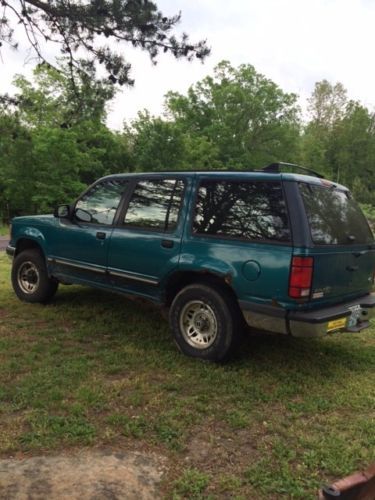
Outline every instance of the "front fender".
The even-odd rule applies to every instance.
[[[32,241],[38,245],[42,249],[45,254],[46,252],[46,240],[44,235],[38,228],[25,226],[27,227],[20,227],[17,231],[16,227],[12,235],[12,239],[10,244],[16,248],[16,253],[18,253],[18,250],[24,240]]]

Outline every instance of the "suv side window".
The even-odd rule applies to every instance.
[[[128,181],[123,179],[119,180],[113,179],[115,180],[107,180],[96,184],[77,201],[75,209],[81,209],[89,213],[92,218],[91,222],[94,223],[106,225],[112,225],[116,211],[118,207],[121,197],[125,190],[128,183]]]
[[[182,198],[183,198],[184,184],[183,180],[167,179],[157,179],[153,180],[143,180],[138,182],[131,198],[129,204],[124,221],[124,225],[147,229],[162,231],[173,231],[177,226]]]
[[[290,241],[291,236],[287,211],[282,189],[281,183],[268,181],[221,181],[203,180],[199,187],[193,224],[193,230],[195,234],[251,240],[267,240],[283,242]]]

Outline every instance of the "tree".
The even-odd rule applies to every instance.
[[[28,81],[23,75],[17,75],[13,83],[19,91],[15,98],[17,102],[19,115],[29,126],[59,126],[63,128],[67,128],[75,124],[89,120],[104,123],[106,116],[105,105],[115,96],[115,88],[106,80],[96,78],[95,68],[87,66],[85,73],[73,69],[74,80],[70,79],[71,71],[66,59],[59,59],[57,68],[44,64],[37,65],[33,72],[33,81]]]
[[[16,212],[21,213],[27,206],[30,188],[26,182],[30,177],[30,158],[32,149],[31,136],[28,130],[21,123],[17,115],[5,112],[0,109],[0,219],[7,220]]]
[[[359,201],[375,203],[375,196],[372,194],[375,188],[375,173],[373,167],[375,163],[375,118],[374,113],[370,113],[368,109],[359,103],[354,101],[349,101],[346,107],[345,114],[341,120],[337,122],[332,132],[329,144],[327,150],[327,158],[331,166],[335,180],[343,184],[347,185],[351,188],[355,186]],[[359,189],[362,184],[362,190]]]
[[[152,117],[147,111],[138,113],[138,118],[133,121],[131,128],[126,129],[127,134],[131,138],[134,160],[137,170],[143,171],[164,170],[168,169],[175,170],[184,168],[186,152],[184,138],[182,133],[173,121],[166,121],[160,118]]]
[[[114,89],[106,83],[80,75],[77,81],[78,96],[74,93],[69,75],[63,65],[59,72],[46,65],[41,65],[34,70],[34,81],[29,81],[22,77],[17,77],[15,82],[19,90],[17,97],[19,104],[15,109],[0,111],[0,194],[3,201],[0,210],[7,219],[10,215],[50,212],[56,204],[71,201],[88,185],[99,177],[110,173],[126,171],[130,168],[131,160],[125,136],[110,131],[104,123],[106,101],[113,95]]]
[[[343,85],[338,81],[334,86],[326,80],[321,81],[316,83],[312,94],[308,101],[311,121],[320,126],[328,129],[334,125],[339,120],[343,117],[347,103],[347,92]]]
[[[332,178],[335,174],[333,166],[327,157],[329,146],[332,140],[332,135],[334,130],[345,114],[348,101],[347,96],[347,92],[343,85],[339,82],[333,85],[325,79],[316,83],[311,96],[308,100],[308,108],[310,120],[305,128],[302,140],[302,163]]]
[[[296,95],[284,93],[276,84],[257,73],[252,65],[243,65],[236,69],[224,60],[215,68],[213,76],[209,76],[189,89],[187,95],[171,92],[167,93],[165,105],[166,113],[164,118],[153,118],[147,112],[139,115],[128,132],[132,146],[135,165],[141,170],[148,169],[222,169],[226,168],[245,169],[258,168],[274,161],[284,160],[295,161],[298,154],[300,122]]]
[[[353,189],[354,194],[358,200],[367,203],[374,203],[375,175],[372,166],[375,162],[375,115],[359,102],[348,100],[346,91],[341,83],[332,84],[324,80],[316,83],[315,88],[309,101],[309,108],[311,119],[305,129],[302,139],[302,157],[305,164],[314,168],[333,180],[344,184]]]
[[[271,162],[280,160],[295,161],[298,149],[300,122],[296,95],[283,92],[275,83],[256,72],[252,65],[242,65],[238,68],[233,68],[228,61],[223,61],[215,68],[213,76],[209,76],[190,88],[186,96],[172,92],[167,94],[166,107],[169,115],[188,137],[192,145],[205,146],[206,156],[213,162],[211,166],[219,166],[227,168],[257,168]]]
[[[170,53],[177,58],[192,59],[194,56],[203,60],[210,52],[205,40],[193,44],[184,33],[179,40],[172,32],[180,20],[181,14],[170,17],[165,16],[157,9],[157,5],[149,0],[83,0],[79,1],[67,0],[1,0],[2,14],[0,25],[0,43],[6,43],[18,48],[14,26],[19,24],[25,31],[29,45],[39,62],[47,62],[43,44],[57,45],[63,55],[68,57],[70,67],[86,72],[88,67],[98,63],[102,65],[106,71],[109,79],[113,84],[132,85],[134,82],[130,75],[131,66],[122,55],[124,46],[132,46],[148,52],[154,64],[160,51]],[[87,55],[84,62],[76,57],[83,51]],[[74,72],[70,75],[74,81]],[[119,50],[114,50],[117,45]]]

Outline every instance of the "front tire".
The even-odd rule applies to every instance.
[[[171,306],[169,316],[171,329],[175,340],[180,350],[186,355],[206,360],[217,361],[223,361],[229,356],[240,337],[241,331],[241,313],[234,299],[223,290],[217,291],[207,285],[197,283],[183,288],[176,296]]]
[[[31,249],[22,252],[16,256],[13,262],[11,277],[13,289],[20,300],[32,303],[45,303],[53,297],[58,287],[58,282],[48,276],[45,260],[41,252],[36,249]]]

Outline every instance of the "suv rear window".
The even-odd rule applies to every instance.
[[[373,235],[366,219],[361,210],[349,192],[340,190],[333,187],[318,186],[305,183],[300,183],[300,191],[302,195],[310,227],[313,243],[323,245],[340,245],[373,243]]]
[[[238,239],[255,240],[266,240],[286,242],[291,240],[288,217],[281,184],[277,182],[247,181],[219,181],[205,180],[200,183],[197,197],[195,215],[193,225],[193,232],[199,234]]]

